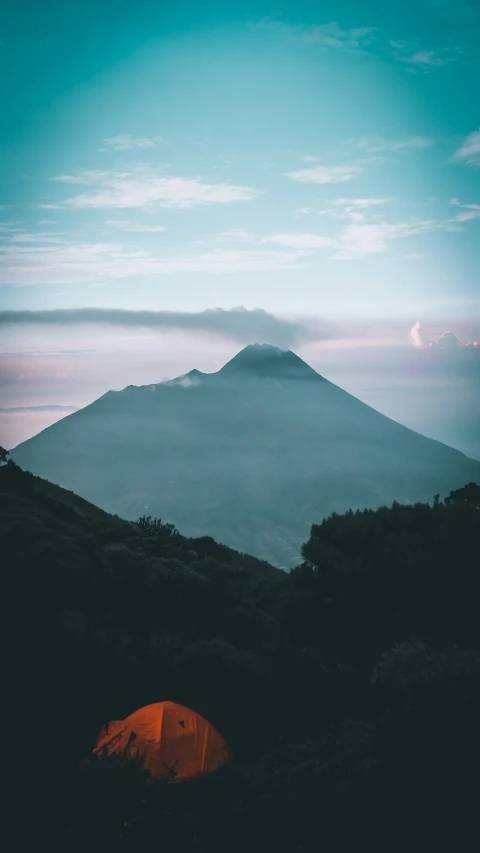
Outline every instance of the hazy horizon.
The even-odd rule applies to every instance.
[[[465,363],[456,364],[447,351],[432,357],[430,350],[417,350],[397,345],[393,358],[387,359],[380,370],[370,346],[363,350],[356,343],[354,360],[350,347],[343,349],[344,358],[339,357],[338,349],[315,345],[292,349],[323,376],[384,414],[427,436],[444,442],[474,458],[480,458],[480,444],[478,432],[478,399],[476,395],[476,376],[473,372],[471,381],[459,380],[458,373],[465,372],[465,366],[478,370],[478,354],[468,352]],[[65,402],[48,405],[21,398],[26,405],[20,406],[16,398],[5,398],[9,404],[0,406],[0,424],[4,446],[12,448],[79,408],[92,402],[108,390],[120,390],[130,384],[143,385],[165,381],[181,375],[195,368],[208,373],[215,372],[242,348],[238,346],[217,346],[212,354],[210,343],[206,347],[187,357],[176,349],[167,353],[163,365],[168,372],[161,376],[161,366],[147,359],[143,349],[137,362],[125,364],[119,372],[120,383],[111,382],[115,374],[107,370],[112,364],[106,364],[106,375],[89,394],[88,389],[74,390],[67,399],[75,398],[76,406]],[[456,402],[460,409],[447,412],[446,399]],[[52,390],[48,398],[59,399]],[[220,358],[211,359],[213,353]]]

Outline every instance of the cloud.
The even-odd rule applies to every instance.
[[[233,229],[221,232],[221,237],[230,240],[239,241],[241,242],[246,241],[250,241],[254,235],[244,229]]]
[[[465,379],[475,382],[476,387],[480,378],[480,345],[478,340],[470,340],[466,342],[461,342],[456,334],[451,331],[446,331],[435,340],[427,339],[419,321],[417,321],[410,331],[410,337],[411,343],[416,353],[415,359],[406,372],[420,377],[435,374],[443,377],[447,376]]]
[[[337,198],[330,202],[334,207],[317,209],[308,207],[302,208],[296,211],[296,215],[314,214],[319,215],[325,215],[329,214],[336,219],[349,219],[353,222],[363,222],[364,218],[362,211],[375,206],[392,202],[394,198]],[[343,211],[338,209],[343,207]]]
[[[339,236],[335,244],[340,254],[336,257],[354,256],[385,252],[388,248],[388,241],[396,237],[400,236],[402,226],[390,224],[386,222],[381,223],[365,224],[350,224],[345,227]]]
[[[420,69],[429,70],[444,66],[450,62],[458,60],[460,52],[458,48],[444,47],[436,51],[426,48],[418,42],[411,42],[404,40],[389,40],[389,50],[394,59],[409,66],[413,70]]]
[[[297,215],[304,215],[308,214],[325,215],[329,214],[336,219],[349,219],[353,222],[363,222],[364,218],[362,211],[372,207],[392,202],[394,198],[336,198],[331,203],[335,207],[317,209],[308,207],[301,208],[294,213]]]
[[[150,138],[142,137],[135,137],[129,134],[125,134],[107,138],[102,141],[105,148],[119,151],[130,150],[137,148],[141,149],[154,147],[162,142],[162,137],[158,136]]]
[[[480,204],[462,204],[457,198],[453,198],[450,203],[457,206],[461,207],[462,211],[449,221],[452,222],[463,222],[475,219],[480,218]]]
[[[41,324],[47,325],[68,326],[83,323],[99,325],[109,324],[124,327],[148,327],[160,330],[179,329],[186,331],[206,332],[243,343],[261,340],[281,346],[288,347],[303,341],[326,339],[333,336],[333,328],[318,318],[313,325],[292,319],[280,318],[260,308],[249,310],[241,306],[229,310],[218,308],[197,312],[151,311],[136,311],[117,309],[88,308],[29,311],[0,311],[0,325],[5,326]]]
[[[137,223],[125,220],[108,220],[104,223],[108,226],[127,232],[161,232],[165,230],[165,227],[161,225],[152,225]]]
[[[13,231],[13,228],[10,232],[0,236],[0,240],[7,240],[11,243],[40,243],[61,244],[66,242],[64,238],[59,237],[52,233],[46,233],[42,232],[30,233],[18,231]]]
[[[464,161],[467,165],[476,166],[480,165],[480,127],[479,130],[473,132],[468,135],[459,149],[453,154],[453,159]]]
[[[365,26],[354,28],[343,28],[335,21],[317,25],[292,24],[270,17],[265,17],[255,25],[293,41],[317,45],[322,48],[335,50],[357,55],[369,53],[374,48],[382,47],[394,60],[403,64],[412,72],[419,70],[429,71],[443,66],[458,59],[461,52],[456,46],[442,46],[434,50],[422,40],[393,39],[386,41],[376,26]]]
[[[445,222],[434,220],[414,220],[410,222],[392,223],[385,221],[370,223],[363,223],[361,214],[353,212],[348,214],[351,222],[335,235],[329,236],[305,233],[295,234],[281,234],[264,237],[262,242],[276,243],[291,248],[299,250],[312,250],[316,248],[331,248],[336,250],[335,259],[353,259],[360,258],[366,255],[386,252],[388,248],[388,243],[392,240],[439,230],[458,230],[453,226],[449,224],[452,220]]]
[[[8,232],[8,233],[21,231],[22,229],[20,223],[16,221],[0,221],[0,232]]]
[[[425,50],[423,51],[419,51],[410,56],[401,57],[401,61],[415,65],[443,66],[446,62],[440,58],[433,50]]]
[[[298,170],[287,173],[288,177],[300,183],[326,184],[337,183],[343,183],[359,175],[364,169],[357,165],[348,165],[326,166],[320,165],[311,168]]]
[[[424,137],[411,137],[399,140],[370,139],[360,139],[355,141],[359,147],[364,148],[370,152],[395,151],[401,151],[415,149],[422,149],[430,146],[434,144],[434,140]]]
[[[407,222],[393,223],[376,216],[374,222],[365,222],[365,215],[362,211],[379,204],[391,202],[393,198],[375,199],[377,198],[357,199],[338,198],[333,204],[343,208],[342,214],[332,214],[337,218],[345,218],[350,221],[336,237],[332,244],[340,251],[336,258],[353,258],[374,253],[379,253],[387,251],[389,241],[396,239],[437,231],[457,231],[462,229],[459,223],[476,218],[480,215],[480,205],[461,205],[457,199],[452,199],[452,204],[456,204],[469,209],[463,211],[455,217],[445,220],[422,220],[417,218]],[[407,257],[418,258],[418,253],[412,253]]]
[[[108,176],[109,172],[97,170],[84,170],[80,175],[74,175],[64,174],[52,177],[50,180],[62,183],[85,185],[94,184],[96,181]]]
[[[369,26],[355,28],[343,29],[334,21],[319,25],[293,25],[267,17],[261,20],[257,25],[258,26],[300,41],[318,44],[323,47],[357,52],[366,45],[370,43],[377,28]]]
[[[449,221],[456,222],[463,222],[479,218],[480,216],[480,211],[470,210],[472,211],[466,211],[462,212]]]
[[[11,286],[78,283],[83,282],[100,282],[131,277],[179,273],[208,273],[215,274],[260,271],[277,271],[298,266],[299,259],[297,253],[268,250],[217,250],[199,255],[183,256],[157,256],[143,250],[126,251],[121,244],[98,243],[57,246],[21,246],[14,244],[0,246],[0,282]]]
[[[337,247],[342,256],[361,255],[385,252],[388,248],[387,241],[398,236],[398,226],[393,226],[385,222],[376,224],[351,224],[345,227],[341,234],[337,243]]]
[[[174,384],[185,388],[196,387],[201,383],[197,380],[197,381],[187,376],[184,376],[177,380],[173,380]]]
[[[333,208],[318,208],[304,207],[295,211],[295,215],[304,215],[313,214],[321,216],[333,213]]]
[[[200,205],[223,204],[241,201],[248,201],[258,196],[259,192],[251,187],[222,183],[208,183],[196,178],[176,177],[167,177],[153,167],[141,165],[124,172],[84,172],[78,175],[61,175],[51,179],[65,183],[89,184],[93,188],[91,192],[74,196],[64,201],[64,206],[74,209],[91,208],[137,208],[159,206],[169,208],[192,208]]]
[[[317,248],[322,248],[334,245],[333,239],[325,236],[305,233],[298,234],[281,234],[264,237],[261,242],[264,243],[274,243],[282,245],[286,247],[302,250],[303,249],[307,250]]]
[[[445,331],[440,337],[437,343],[438,346],[448,348],[446,349],[455,348],[460,345],[459,339],[455,334],[450,331]]]
[[[65,405],[50,405],[27,406],[7,407],[0,407],[0,412],[6,413],[7,412],[11,413],[28,412],[43,412],[66,411],[78,411],[78,407]]]
[[[417,321],[411,329],[409,333],[412,344],[415,348],[423,348],[424,344],[423,334],[421,325],[419,321]]]
[[[444,380],[455,383],[451,388],[464,389],[472,401],[478,398],[478,384],[480,380],[480,360],[479,329],[470,324],[461,331],[457,328],[458,335],[451,331],[439,332],[438,327],[432,339],[426,333],[421,323],[418,320],[410,330],[410,354],[404,369],[406,374],[417,381],[440,378],[442,385]],[[478,429],[475,429],[478,419],[478,412],[472,411],[472,438],[477,438]],[[448,416],[444,401],[438,413],[443,423]],[[438,435],[438,440],[446,440]],[[454,406],[450,415],[454,412]]]
[[[336,258],[355,258],[374,253],[381,253],[387,251],[389,241],[401,238],[437,231],[454,231],[461,230],[460,223],[480,216],[480,205],[460,205],[469,209],[462,212],[455,217],[444,221],[438,220],[426,220],[414,219],[408,222],[393,223],[386,220],[371,222],[365,222],[365,217],[362,211],[378,204],[390,202],[394,199],[338,199],[333,203],[344,208],[341,214],[333,214],[338,218],[347,218],[351,222],[329,243],[340,251]],[[452,203],[460,204],[457,199],[453,199]]]
[[[356,257],[374,253],[381,253],[388,250],[388,242],[392,240],[430,232],[438,230],[451,230],[451,226],[446,223],[433,220],[415,220],[407,223],[390,223],[386,221],[374,223],[350,224],[344,228],[336,242],[340,254],[335,257]]]
[[[338,198],[334,200],[334,204],[339,205],[343,205],[354,208],[366,208],[380,204],[384,204],[393,200],[392,198]]]
[[[457,335],[450,331],[443,332],[436,341],[426,338],[421,322],[417,321],[410,330],[410,339],[413,347],[417,349],[429,350],[435,355],[441,355],[458,351],[462,351],[466,350],[477,358],[480,352],[480,345],[478,341],[469,341],[465,343],[461,343]]]
[[[367,209],[371,207],[392,202],[393,198],[338,198],[333,202],[337,206],[343,206],[347,216],[357,215],[359,211]],[[338,213],[333,214],[338,217]]]
[[[321,25],[317,25],[304,29],[303,34],[304,40],[317,43],[327,47],[354,49],[360,47],[365,43],[369,43],[373,34],[377,28],[368,26],[358,28],[342,29],[337,22],[331,22]]]

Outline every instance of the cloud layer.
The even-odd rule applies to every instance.
[[[411,71],[422,69],[428,71],[459,59],[460,49],[451,45],[440,45],[433,48],[422,40],[417,39],[411,40],[390,38],[376,26],[364,26],[353,28],[342,27],[335,21],[312,25],[292,24],[270,17],[265,17],[256,25],[288,39],[309,44],[315,44],[324,49],[341,50],[347,53],[359,55],[376,52],[380,49],[392,60],[404,64]]]
[[[449,330],[442,333],[436,341],[429,339],[425,334],[421,322],[417,321],[410,330],[410,340],[412,345],[415,349],[424,351],[429,359],[442,360],[455,358],[456,359],[474,359],[477,366],[480,365],[480,345],[478,341],[468,341],[463,344],[455,334]]]
[[[318,165],[311,168],[296,170],[288,173],[287,176],[293,180],[301,183],[322,184],[342,183],[352,179],[359,175],[363,170],[362,166],[345,164],[344,165],[328,166]]]
[[[103,243],[42,246],[20,246],[10,242],[0,248],[0,284],[19,286],[55,284],[70,284],[86,282],[101,283],[111,280],[154,275],[201,273],[214,274],[279,271],[288,268],[296,268],[300,261],[298,253],[267,250],[217,250],[197,255],[157,256],[144,249],[125,249],[120,243]]]
[[[107,220],[105,224],[110,227],[126,232],[139,232],[150,233],[161,232],[165,230],[165,227],[161,225],[155,225],[138,223],[126,220]]]
[[[349,200],[361,202],[356,206],[350,203],[345,209],[345,214],[341,217],[351,220],[339,233],[329,236],[307,233],[292,233],[273,235],[263,238],[263,242],[273,243],[300,250],[312,250],[318,248],[329,248],[335,251],[334,258],[359,258],[366,255],[386,252],[390,241],[440,230],[455,230],[459,227],[453,224],[457,219],[444,222],[435,220],[416,220],[394,223],[386,221],[364,222],[362,213],[358,212],[364,202],[364,207],[368,207],[368,201],[372,202],[375,200]],[[475,218],[469,215],[464,218]]]
[[[471,166],[480,166],[480,129],[473,132],[468,135],[461,146],[454,154],[454,159],[459,160]]]
[[[258,22],[257,26],[288,37],[298,41],[317,44],[322,47],[357,52],[366,45],[368,45],[378,28],[371,26],[367,26],[352,28],[343,28],[335,21],[314,25],[295,25],[271,18],[266,17]]]
[[[384,151],[402,151],[414,149],[423,149],[434,144],[433,140],[426,137],[409,137],[402,139],[392,140],[380,139],[376,138],[370,139],[361,139],[357,140],[358,146],[367,150],[372,153],[376,153]]]
[[[0,311],[0,326],[29,325],[71,326],[77,324],[113,325],[122,327],[146,327],[162,330],[175,329],[210,333],[242,343],[267,342],[278,346],[287,347],[310,340],[319,340],[331,338],[337,334],[329,324],[317,319],[313,325],[299,321],[280,318],[260,308],[248,310],[241,306],[228,310],[218,308],[197,312],[151,311],[136,311],[116,309],[87,308],[28,311]]]
[[[162,137],[158,136],[150,138],[142,137],[135,137],[129,134],[123,134],[103,139],[103,144],[105,148],[120,151],[131,150],[137,148],[142,149],[154,147],[162,142]]]
[[[75,406],[51,404],[45,405],[24,406],[6,407],[0,407],[0,412],[5,413],[36,412],[67,412],[77,411],[78,407]]]
[[[91,187],[90,191],[66,199],[62,205],[73,209],[94,208],[115,208],[119,209],[152,207],[159,206],[169,208],[191,208],[202,205],[221,204],[251,200],[260,194],[252,187],[223,183],[208,183],[196,178],[166,176],[153,166],[139,165],[122,172],[116,171],[84,171],[77,174],[66,174],[57,176],[51,179],[64,184],[83,185]]]
[[[451,221],[454,222],[463,222],[480,218],[480,204],[468,203],[461,203],[457,198],[451,199],[451,204],[462,208],[461,212],[454,217]]]

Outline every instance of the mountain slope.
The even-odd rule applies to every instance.
[[[130,386],[119,392],[111,391],[87,407],[59,421],[12,451],[12,457],[24,468],[63,485],[110,512],[132,519],[147,513],[175,523],[187,536],[207,535],[287,569],[299,561],[301,544],[308,538],[311,525],[332,513],[393,503],[431,500],[434,493],[444,495],[470,481],[480,482],[480,463],[445,445],[415,433],[379,413],[320,376],[294,353],[265,345],[247,347],[215,374],[203,374],[195,370],[177,379],[155,385]]]
[[[67,547],[82,550],[86,545],[101,552],[103,545],[122,542],[134,554],[141,556],[180,560],[187,566],[205,559],[216,561],[234,571],[241,571],[252,585],[265,580],[276,582],[284,577],[283,572],[266,562],[223,545],[208,537],[189,538],[184,536],[172,525],[164,525],[159,521],[146,517],[140,518],[137,523],[128,521],[104,511],[74,493],[21,469],[16,465],[0,465],[0,507],[4,532],[18,526],[19,519],[23,526],[19,544],[23,538],[31,544],[41,527],[43,540],[51,539],[49,546],[52,555],[63,554]]]

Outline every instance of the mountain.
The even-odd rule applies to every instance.
[[[24,468],[72,490],[107,511],[132,520],[146,513],[175,523],[187,537],[209,535],[237,550],[245,551],[285,569],[299,563],[301,545],[308,538],[311,525],[336,512],[390,504],[432,500],[434,494],[444,495],[468,482],[480,482],[480,463],[445,445],[425,437],[385,417],[318,374],[293,352],[257,343],[242,350],[218,372],[207,374],[195,370],[167,382],[108,392],[92,404],[59,421],[11,451],[13,459]]]
[[[21,469],[11,461],[0,465],[0,506],[2,522],[2,532],[6,538],[16,529],[23,534],[15,537],[17,545],[23,540],[41,548],[42,543],[51,561],[69,562],[72,553],[89,552],[89,560],[100,559],[104,547],[120,543],[136,557],[173,559],[189,566],[206,559],[218,562],[235,572],[239,572],[253,585],[264,580],[274,582],[285,576],[282,571],[266,562],[218,543],[208,536],[193,538],[184,537],[173,525],[163,525],[154,519],[143,517],[136,524],[102,510],[74,493]],[[42,528],[42,540],[37,533]]]

